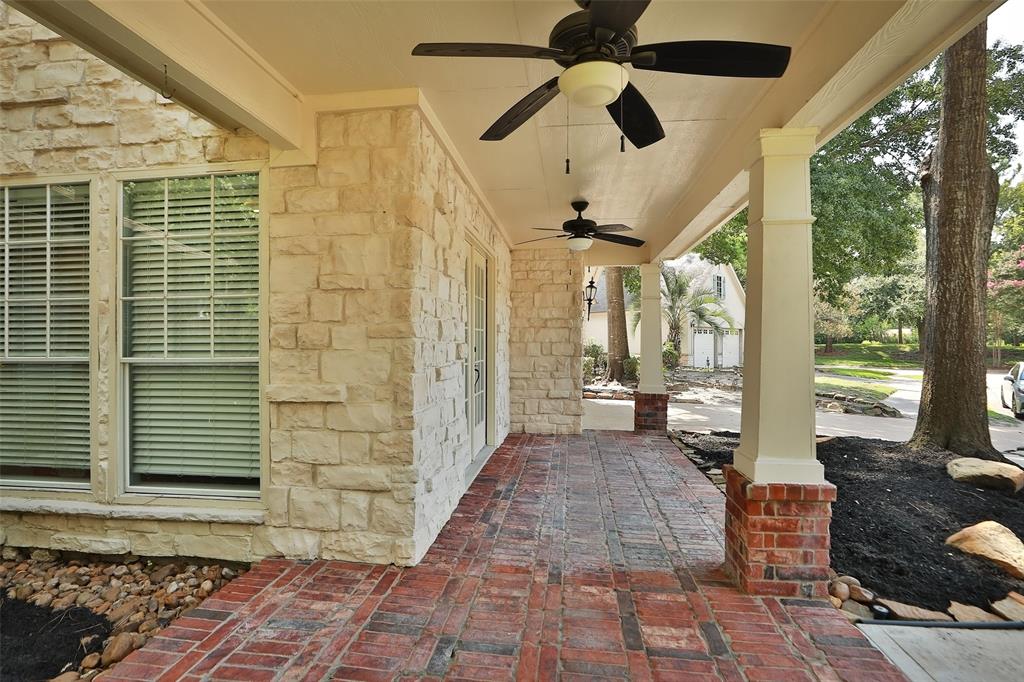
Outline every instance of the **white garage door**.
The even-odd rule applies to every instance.
[[[741,365],[740,346],[740,337],[738,331],[727,331],[723,333],[722,342],[722,359],[721,363],[723,367],[733,367]]]
[[[715,338],[713,330],[703,329],[693,329],[691,363],[694,368],[706,368],[715,366],[715,360],[714,356],[715,348]]]

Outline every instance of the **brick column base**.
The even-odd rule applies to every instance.
[[[729,464],[722,468],[726,478],[726,551],[725,570],[741,590],[750,594],[805,597],[827,597],[829,557],[831,502],[836,499],[836,487],[831,484],[755,484]]]
[[[667,412],[668,394],[643,393],[637,392],[634,395],[634,431],[648,431],[667,432]]]

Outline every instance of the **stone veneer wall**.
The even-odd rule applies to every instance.
[[[510,338],[511,366],[511,428],[513,432],[566,434],[582,432],[582,314],[583,262],[581,253],[559,248],[550,249],[516,250],[512,252],[512,313]]]
[[[267,144],[255,135],[226,133],[170,103],[17,12],[0,4],[0,99],[4,104],[0,133],[0,175],[39,177],[86,172],[98,181],[92,200],[98,211],[92,235],[93,395],[94,484],[89,494],[13,496],[49,499],[44,513],[0,513],[0,543],[108,553],[177,554],[244,560],[272,554],[414,564],[424,553],[468,485],[464,475],[470,458],[463,412],[466,302],[466,262],[469,234],[489,252],[495,273],[495,319],[497,331],[496,433],[499,442],[509,430],[508,359],[510,256],[504,241],[418,111],[411,108],[320,115],[318,165],[271,169],[262,207],[268,213],[269,273],[265,273],[269,350],[263,408],[269,411],[269,463],[263,470],[262,524],[214,502],[197,501],[179,514],[167,509],[137,517],[114,511],[115,486],[108,484],[117,453],[115,399],[110,393],[118,356],[115,344],[116,181],[111,170],[167,167],[268,158]]]

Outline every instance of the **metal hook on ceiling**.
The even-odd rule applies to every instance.
[[[177,90],[169,89],[169,82],[166,63],[163,66],[163,84],[159,93],[161,97],[168,100],[172,99],[176,91]]]

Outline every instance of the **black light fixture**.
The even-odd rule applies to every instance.
[[[596,298],[597,288],[592,275],[591,275],[590,281],[584,290],[584,299],[587,305],[587,320],[590,321],[591,308]]]

